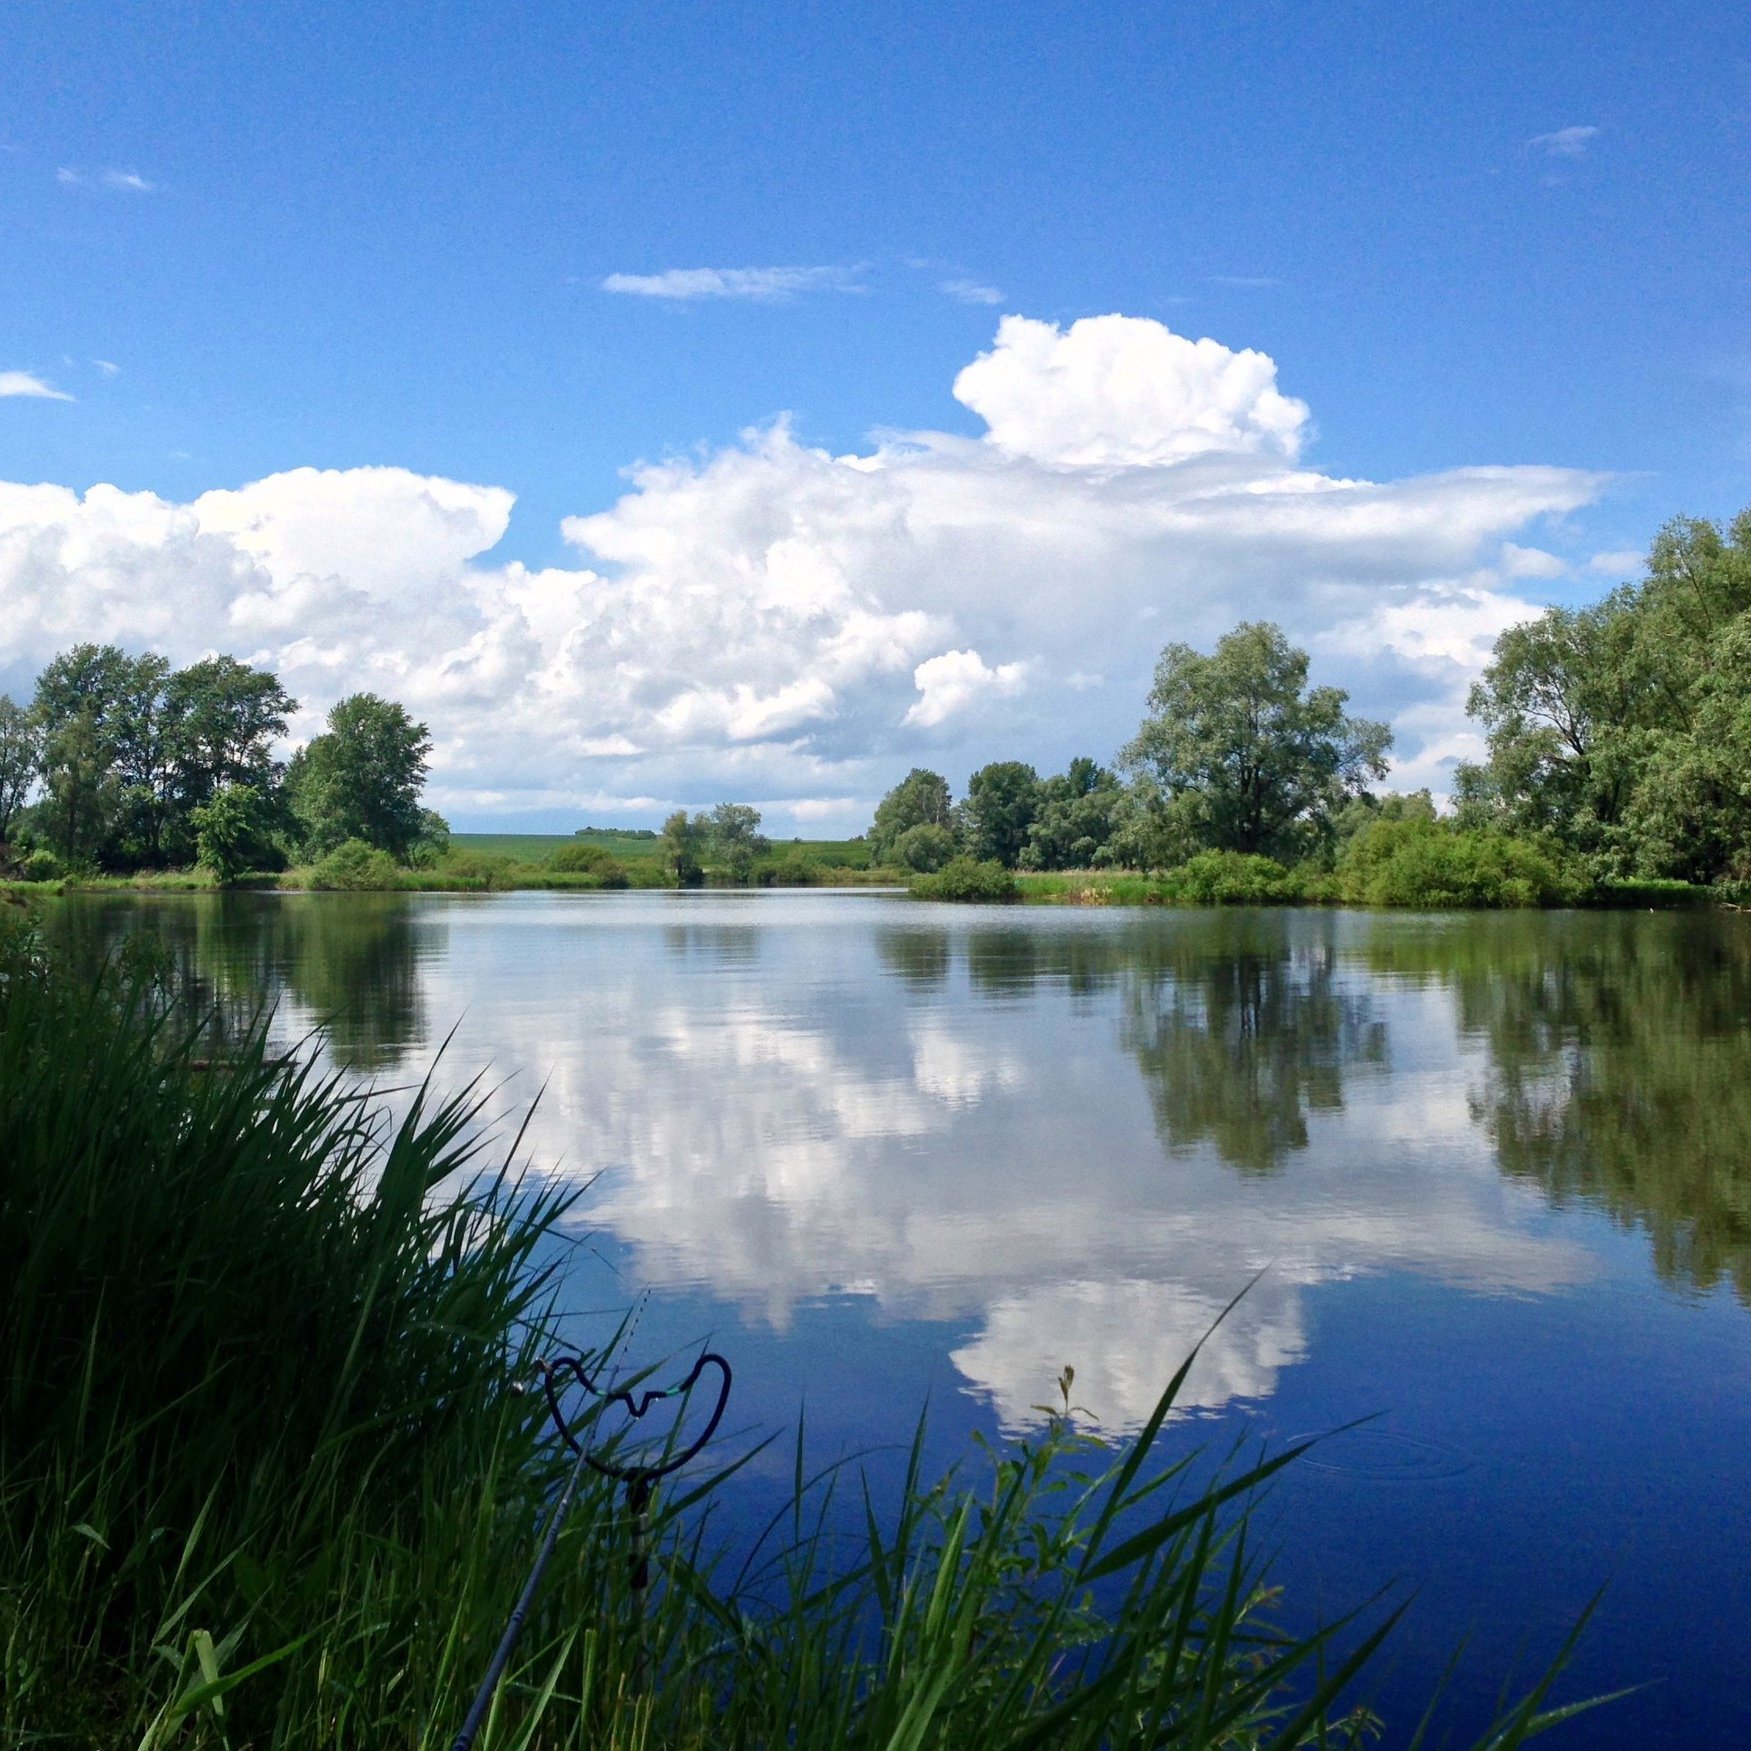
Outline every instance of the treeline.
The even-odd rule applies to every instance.
[[[1690,518],[1670,523],[1653,542],[1645,576],[1588,610],[1554,609],[1503,634],[1468,706],[1488,734],[1489,761],[1456,769],[1453,805],[1442,813],[1428,793],[1376,793],[1392,742],[1386,724],[1350,716],[1342,690],[1308,684],[1309,658],[1270,623],[1243,623],[1206,654],[1176,643],[1162,651],[1141,726],[1110,768],[1080,757],[1054,777],[1014,760],[976,770],[958,802],[941,774],[916,768],[880,802],[868,837],[874,862],[915,872],[926,895],[996,899],[1015,891],[1011,871],[1128,870],[1151,873],[1163,896],[1203,901],[1339,901],[1387,905],[1529,905],[1681,897],[1680,889],[1710,886],[1738,895],[1751,880],[1751,510],[1726,529]]]
[[[132,655],[112,645],[82,644],[55,657],[40,673],[28,707],[0,694],[0,869],[40,879],[77,871],[127,873],[204,864],[224,883],[251,869],[273,870],[341,852],[407,863],[441,851],[449,836],[445,822],[421,804],[431,742],[426,726],[413,721],[400,705],[365,692],[342,699],[329,714],[326,729],[284,763],[273,754],[298,706],[272,673],[220,655],[177,670],[156,653]]]
[[[941,774],[916,768],[879,803],[869,835],[872,860],[929,875],[962,859],[1026,872],[1110,868],[1165,871],[1211,852],[1289,865],[1330,859],[1341,843],[1377,819],[1436,818],[1426,791],[1410,798],[1375,796],[1366,786],[1384,775],[1391,734],[1384,724],[1349,716],[1344,691],[1308,685],[1309,659],[1273,623],[1242,623],[1207,655],[1183,644],[1168,645],[1160,657],[1143,722],[1112,768],[1079,756],[1062,773],[1042,778],[1033,766],[1019,761],[995,761],[973,773],[958,803]]]

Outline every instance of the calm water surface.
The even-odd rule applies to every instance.
[[[1454,1702],[1465,1722],[1511,1664],[1530,1671],[1602,1584],[1608,1590],[1566,1690],[1648,1685],[1563,1741],[1609,1747],[1751,1744],[1751,917],[1661,915],[1436,916],[960,909],[871,894],[276,896],[67,902],[60,926],[95,941],[152,931],[222,998],[273,997],[288,1036],[330,1018],[333,1057],[390,1085],[426,1070],[452,1028],[441,1083],[487,1069],[507,1115],[541,1095],[527,1148],[542,1169],[584,1185],[569,1296],[583,1332],[640,1305],[632,1349],[651,1360],[710,1338],[736,1361],[739,1436],[806,1423],[823,1458],[902,1438],[928,1398],[937,1458],[962,1453],[973,1430],[1025,1432],[1065,1362],[1076,1367],[1075,1399],[1115,1434],[1137,1426],[1169,1374],[1239,1289],[1254,1285],[1203,1347],[1175,1441],[1277,1440],[1373,1417],[1293,1468],[1264,1511],[1294,1618],[1333,1616],[1394,1581],[1417,1598],[1376,1694],[1402,1738],[1454,1645],[1470,1638]],[[746,1511],[777,1481],[751,1477]]]

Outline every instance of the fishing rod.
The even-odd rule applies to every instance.
[[[631,1530],[630,1580],[637,1629],[639,1676],[644,1673],[643,1622],[648,1581],[648,1509],[655,1484],[699,1455],[714,1434],[726,1409],[732,1382],[731,1366],[721,1354],[704,1351],[683,1381],[671,1387],[635,1393],[630,1389],[602,1391],[581,1356],[569,1355],[536,1364],[550,1419],[567,1447],[577,1456],[549,1519],[538,1554],[451,1751],[471,1751],[516,1645],[586,1467],[625,1486]],[[603,1409],[618,1401],[633,1421],[641,1420],[655,1403],[676,1396],[686,1399],[708,1366],[721,1375],[716,1402],[700,1434],[683,1449],[654,1464],[621,1464],[599,1457],[582,1441],[564,1414],[557,1378],[567,1372]]]

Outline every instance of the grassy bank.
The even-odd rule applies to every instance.
[[[482,1154],[468,1101],[421,1097],[393,1127],[306,1065],[270,1062],[257,1032],[225,1050],[165,1001],[149,967],[83,979],[53,967],[22,925],[0,942],[0,1736],[0,1740],[93,1747],[437,1747],[449,1744],[521,1585],[542,1511],[562,1471],[530,1400],[509,1392],[544,1347],[550,1283],[538,1267],[562,1200],[525,1191]],[[656,1751],[661,1748],[1249,1746],[1347,1743],[1356,1718],[1334,1718],[1386,1625],[1324,1641],[1277,1634],[1246,1530],[1250,1491],[1294,1455],[1281,1454],[1201,1491],[1149,1460],[1176,1381],[1140,1441],[1116,1453],[1091,1445],[1060,1418],[1044,1443],[1003,1449],[977,1475],[931,1483],[914,1463],[897,1501],[867,1500],[855,1549],[826,1536],[825,1490],[857,1491],[848,1475],[811,1485],[799,1450],[795,1506],[747,1568],[716,1561],[699,1521],[702,1462],[655,1509],[656,1578],[642,1634],[629,1597],[626,1529],[606,1485],[589,1473],[482,1745]],[[1538,1693],[1490,1743],[1510,1745],[1537,1723]]]

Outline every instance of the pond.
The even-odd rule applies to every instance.
[[[327,1019],[335,1059],[394,1088],[432,1068],[446,1088],[485,1070],[496,1113],[536,1109],[524,1148],[539,1169],[581,1187],[568,1297],[586,1331],[636,1308],[636,1359],[686,1354],[707,1338],[736,1363],[735,1439],[794,1426],[805,1405],[810,1453],[826,1458],[904,1440],[928,1400],[933,1461],[964,1454],[975,1432],[1027,1432],[1070,1363],[1076,1401],[1112,1435],[1137,1427],[1175,1366],[1203,1338],[1173,1439],[1226,1449],[1369,1421],[1319,1445],[1272,1489],[1263,1514],[1292,1622],[1334,1617],[1390,1583],[1416,1600],[1373,1689],[1399,1743],[1459,1642],[1466,1641],[1453,1707],[1469,1722],[1510,1667],[1530,1675],[1601,1587],[1605,1594],[1563,1692],[1646,1686],[1570,1732],[1564,1743],[1641,1747],[1751,1743],[1751,1316],[1751,917],[1717,914],[1450,915],[942,908],[877,893],[169,897],[66,901],[56,927],[100,942],[146,930],[234,1007],[268,994],[288,1039]],[[763,1484],[758,1465],[741,1484],[751,1515]]]

